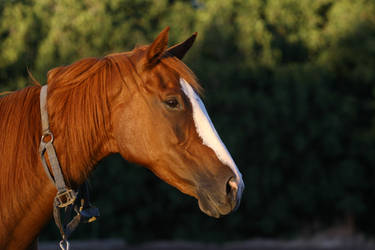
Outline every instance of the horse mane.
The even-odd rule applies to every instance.
[[[105,58],[86,58],[67,66],[58,67],[49,71],[47,79],[48,88],[48,101],[50,124],[51,130],[54,134],[56,143],[59,143],[59,148],[63,148],[64,154],[59,159],[65,171],[66,179],[70,186],[69,180],[76,179],[82,181],[86,178],[92,167],[97,161],[99,151],[101,146],[100,142],[109,141],[109,136],[106,131],[111,131],[110,126],[109,98],[108,93],[112,81],[116,74],[110,61]],[[75,163],[71,166],[67,166],[68,163]]]
[[[37,175],[39,171],[36,171],[38,159],[38,143],[40,139],[41,130],[39,104],[39,99],[40,87],[33,85],[0,98],[0,141],[3,145],[0,149],[0,159],[3,159],[0,163],[0,195],[2,204],[7,204],[7,206],[1,206],[0,219],[0,223],[5,220],[7,216],[17,213],[20,209],[20,202],[30,202],[27,199],[34,190],[35,184],[30,180],[40,179]],[[12,197],[17,197],[17,199],[12,199]],[[5,226],[0,224],[1,227]]]

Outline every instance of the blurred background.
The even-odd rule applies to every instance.
[[[158,240],[187,240],[207,242],[220,242],[245,240],[257,237],[292,238],[311,235],[334,228],[346,235],[362,234],[373,238],[375,234],[375,121],[375,1],[369,0],[128,0],[1,0],[0,5],[0,91],[21,89],[29,84],[27,69],[44,85],[48,69],[90,56],[100,57],[112,52],[127,51],[138,45],[149,44],[165,26],[170,26],[170,45],[182,41],[196,31],[199,37],[184,61],[197,75],[205,89],[204,100],[215,126],[243,174],[246,187],[241,206],[237,212],[218,220],[209,217],[200,212],[196,201],[164,183],[144,168],[130,164],[117,155],[108,158],[99,163],[90,179],[93,203],[101,209],[102,217],[94,223],[80,226],[73,235],[73,239],[94,239],[119,238],[131,243],[139,243]],[[41,240],[57,240],[58,231],[52,222],[42,233]]]

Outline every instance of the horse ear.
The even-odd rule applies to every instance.
[[[167,26],[157,37],[154,41],[149,47],[147,51],[147,63],[150,65],[154,64],[159,61],[162,56],[167,48],[168,40],[168,33],[170,28]]]
[[[197,36],[197,32],[196,31],[193,35],[186,40],[169,48],[167,51],[170,54],[174,56],[175,56],[181,60],[183,60],[182,59],[193,44]]]

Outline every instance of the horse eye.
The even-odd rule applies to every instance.
[[[166,99],[168,100],[164,101],[167,106],[172,109],[178,109],[180,105],[177,99],[175,98],[169,98],[171,99]]]

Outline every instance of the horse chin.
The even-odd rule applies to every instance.
[[[199,194],[198,195],[198,204],[201,211],[209,216],[216,218],[219,218],[223,216],[232,212],[233,208],[229,205],[223,204],[219,202],[219,203],[212,200],[209,195]]]
[[[210,206],[212,207],[207,207],[206,205],[202,205],[202,204],[201,200],[198,200],[199,207],[201,211],[209,216],[216,218],[220,218],[222,216],[219,212],[217,208]]]

